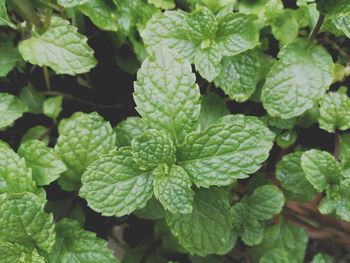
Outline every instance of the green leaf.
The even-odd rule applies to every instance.
[[[91,0],[59,0],[57,1],[60,6],[61,4],[61,6],[66,8],[70,8],[81,5]]]
[[[13,69],[20,58],[17,48],[14,47],[10,37],[0,32],[0,58],[1,56],[0,65],[0,77],[6,77],[9,72]],[[0,27],[2,22],[1,13],[1,9],[2,1],[0,0]]]
[[[59,137],[55,149],[60,159],[65,163],[67,170],[58,181],[63,189],[71,191],[78,189],[80,182],[80,178],[88,166],[99,157],[103,154],[107,153],[114,148],[115,142],[115,137],[111,125],[95,112],[87,114],[77,112],[64,122],[61,122],[59,129]]]
[[[332,58],[325,49],[312,43],[302,39],[298,39],[283,48],[278,55],[279,59],[272,67],[268,75],[262,91],[262,101],[265,108],[271,116],[286,119],[292,118],[300,115],[312,107],[315,102],[322,96],[332,83],[333,73],[333,65]]]
[[[166,213],[166,219],[171,231],[178,239],[181,246],[182,246],[192,254],[203,256],[215,253],[216,254],[224,254],[231,250],[236,240],[236,235],[232,228],[232,222],[230,214],[230,208],[228,200],[227,192],[217,187],[213,187],[209,189],[200,189],[195,192],[193,210],[191,214],[178,214]]]
[[[278,262],[299,263],[304,261],[304,257],[308,239],[306,231],[300,227],[284,221],[282,218],[281,222],[266,229],[264,233],[264,237],[262,242],[257,246],[253,248],[252,254],[255,259],[257,257],[264,258],[262,257],[272,251],[278,250],[282,250],[283,257],[280,258],[285,260],[284,261],[276,261]],[[285,258],[288,254],[288,261],[286,261]],[[271,262],[269,261],[262,261],[265,262]]]
[[[317,190],[320,192],[326,189],[329,184],[339,184],[341,177],[341,170],[340,166],[333,157],[332,155],[327,152],[322,151],[318,150],[310,150],[303,153],[301,159],[301,165],[307,179],[313,186]]]
[[[152,220],[160,219],[164,217],[164,211],[165,211],[161,203],[154,197],[147,201],[146,207],[134,211],[133,214],[141,218]]]
[[[0,214],[2,215],[0,218],[0,240],[6,242],[18,243],[24,246],[31,248],[37,247],[47,252],[50,252],[55,243],[55,236],[53,218],[52,216],[44,212],[44,202],[35,195],[31,193],[13,194],[0,194]]]
[[[292,255],[290,255],[285,251],[281,249],[274,249],[272,250],[264,255],[264,256],[260,258],[259,263],[290,263],[291,261],[291,259],[290,259]]]
[[[294,10],[286,9],[283,10],[283,11],[279,13],[274,15],[268,19],[268,23],[271,27],[272,29],[272,33],[277,40],[279,40],[281,46],[289,43],[293,41],[294,39],[298,37],[299,30],[299,26]]]
[[[247,202],[250,210],[250,217],[251,217],[257,220],[267,220],[280,213],[284,204],[284,197],[282,193],[276,186],[272,185],[265,185],[257,188],[249,198]]]
[[[175,157],[176,150],[174,145],[170,138],[163,133],[153,129],[150,129],[141,135],[134,138],[131,146],[133,158],[135,162],[141,170],[148,170],[153,169],[162,164],[174,164],[176,160],[176,155]]]
[[[21,144],[21,145],[18,151],[19,156],[23,157],[28,167],[32,169],[33,178],[36,182],[36,184],[40,186],[44,185],[48,185],[52,182],[59,178],[60,174],[66,171],[66,167],[62,161],[58,159],[53,149],[46,146],[44,142],[33,140]]]
[[[45,263],[45,259],[39,255],[37,251],[35,249],[31,250],[20,245],[16,243],[4,242],[0,242],[0,262],[5,263],[23,262],[28,263]]]
[[[57,236],[57,240],[52,252],[48,256],[49,262],[76,263],[115,263],[119,262],[113,255],[111,250],[108,249],[106,241],[96,237],[96,234],[82,229],[79,223],[70,219],[63,219],[56,225]]]
[[[217,23],[216,19],[214,15],[207,7],[201,7],[196,10],[190,14],[186,16],[184,23],[184,28],[187,34],[189,39],[196,41],[200,41],[201,42],[207,39],[214,39],[217,28]]]
[[[259,244],[263,240],[264,230],[260,223],[256,220],[251,220],[243,224],[243,229],[241,235],[241,237],[244,243],[249,246],[253,246]]]
[[[222,51],[224,56],[232,56],[243,52],[253,48],[259,43],[259,35],[258,28],[254,24],[256,17],[252,15],[248,15],[239,13],[230,13],[220,19],[218,23],[218,29],[216,37],[216,41]]]
[[[57,97],[53,97],[46,100],[43,105],[43,110],[44,114],[50,118],[54,119],[58,119],[57,118],[62,110],[62,103],[63,97],[61,96],[55,96]]]
[[[166,9],[171,9],[175,8],[175,4],[174,0],[148,0],[148,3],[155,5],[157,8]]]
[[[120,147],[127,146],[131,146],[131,145],[133,138],[141,135],[146,131],[148,127],[144,120],[142,118],[136,117],[130,117],[125,120],[119,123],[114,129],[116,137],[116,145]]]
[[[221,51],[218,46],[214,43],[209,47],[207,48],[201,48],[196,54],[194,59],[194,63],[196,67],[196,69],[200,74],[203,78],[205,78],[208,82],[212,82],[218,75],[219,74],[221,69],[220,64],[222,58],[222,54]]]
[[[183,214],[187,214],[192,212],[193,195],[193,191],[191,189],[191,181],[187,173],[183,169],[182,167],[175,165],[168,165],[170,166],[163,165],[155,169],[153,173],[154,175],[153,185],[154,193],[155,197],[163,204],[164,208],[175,214],[179,213]]]
[[[25,160],[21,158],[6,144],[0,141],[0,194],[5,193],[13,193],[32,192],[36,192],[36,187],[34,182],[32,178],[32,174],[30,169],[25,165]]]
[[[156,46],[168,47],[169,49],[173,50],[181,56],[188,59],[192,60],[198,47],[200,43],[196,43],[188,38],[188,34],[184,28],[184,22],[186,17],[186,13],[181,11],[166,11],[166,12],[154,15],[149,21],[143,31],[141,31],[141,35],[147,48],[150,49]]]
[[[342,94],[338,92],[330,92],[323,96],[320,102],[320,113],[319,122],[320,128],[325,130],[329,132],[335,132],[336,129],[343,130],[350,128],[350,99],[346,94]]]
[[[192,181],[198,186],[207,187],[213,185],[227,185],[231,183],[236,179],[245,178],[259,169],[261,165],[267,158],[272,145],[274,134],[268,130],[258,118],[241,115],[230,115],[223,118],[217,123],[210,126],[204,131],[193,133],[187,136],[184,144],[178,150],[178,162],[190,176]]]
[[[205,130],[206,128],[212,124],[216,123],[220,118],[226,115],[230,114],[230,112],[227,107],[226,102],[219,96],[214,93],[210,92],[202,96],[201,103],[201,107],[199,119],[201,130]]]
[[[46,146],[47,144],[48,146],[49,138],[49,133],[48,128],[45,127],[40,125],[38,125],[31,128],[23,135],[21,140],[21,144],[31,140],[39,140],[44,142]]]
[[[186,134],[192,131],[197,127],[200,110],[200,94],[198,86],[195,83],[195,76],[192,72],[190,63],[178,58],[166,48],[158,48],[155,55],[156,56],[147,58],[143,63],[141,68],[138,72],[136,81],[134,87],[135,90],[134,97],[137,107],[136,109],[151,128],[165,131],[177,144],[182,142]]]
[[[74,75],[89,72],[91,68],[95,67],[96,61],[93,55],[93,50],[88,46],[86,37],[77,32],[77,28],[68,24],[69,22],[58,17],[53,16],[51,19],[50,27],[41,35],[37,34],[26,40],[22,41],[19,45],[19,50],[24,59],[32,64],[51,67],[57,74],[65,74]]]
[[[9,26],[13,28],[17,28],[16,27],[11,21],[8,16],[7,11],[6,4],[6,0],[0,0],[0,26]],[[0,44],[2,42],[1,40]]]
[[[94,24],[99,28],[103,30],[110,31],[118,31],[117,17],[116,12],[116,8],[112,6],[107,2],[103,0],[90,0],[78,7],[81,12],[85,15],[89,17]]]
[[[0,92],[0,117],[1,115],[0,122],[0,130],[2,130],[7,127],[13,125],[14,122],[18,119],[27,111],[27,107],[16,97],[10,94],[2,92],[1,94]]]
[[[221,88],[231,99],[239,102],[243,102],[247,100],[253,93],[259,80],[259,76],[257,73],[260,69],[261,66],[259,57],[255,51],[248,51],[237,55],[229,57],[224,57],[221,62],[221,72],[215,80],[215,85]]]
[[[334,0],[330,2],[331,1],[323,0],[316,0],[317,6],[317,8],[322,14],[333,15],[339,14],[350,11],[350,8],[348,0]]]
[[[283,188],[302,198],[307,200],[311,200],[316,193],[315,189],[313,187],[310,183],[306,178],[305,174],[301,166],[301,160],[302,152],[295,152],[284,156],[282,160],[277,163],[276,170],[276,175]]]
[[[293,145],[297,139],[298,135],[295,129],[289,129],[291,130],[284,131],[278,134],[277,133],[276,139],[277,145],[282,148],[287,148]]]
[[[334,262],[333,258],[329,255],[327,254],[323,254],[320,253],[316,254],[313,258],[312,263],[332,263]]]
[[[348,13],[337,15],[334,17],[333,21],[332,21],[335,27],[343,33],[346,37],[350,38],[350,10]]]
[[[345,171],[350,168],[350,134],[339,135],[340,144],[339,142],[339,158],[340,158],[343,170],[344,171]]]
[[[152,183],[153,179],[151,175],[151,171],[143,171],[138,168],[132,157],[131,151],[128,146],[117,151],[112,151],[108,154],[102,156],[88,167],[87,171],[82,175],[82,186],[80,190],[80,196],[86,199],[90,207],[96,211],[101,213],[106,216],[123,216],[132,213],[133,211],[144,207],[153,194],[152,189]]]
[[[20,96],[21,101],[25,103],[28,109],[28,112],[35,114],[41,114],[43,111],[43,104],[45,100],[45,96],[35,89],[30,85],[29,85],[21,89]]]

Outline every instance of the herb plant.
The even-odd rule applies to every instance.
[[[302,0],[292,1],[270,0],[37,0],[0,0],[0,262],[53,263],[123,262],[128,263],[197,262],[289,262],[347,262],[350,254],[350,101],[348,88],[350,84],[350,0]],[[108,104],[110,96],[119,100],[117,104]],[[108,81],[111,76],[122,84]]]

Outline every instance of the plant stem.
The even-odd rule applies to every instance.
[[[49,73],[47,66],[43,66],[43,71],[45,84],[48,91],[52,90],[51,89],[51,83]]]
[[[322,13],[319,17],[315,26],[308,37],[309,40],[314,40],[316,36],[320,30],[325,19],[325,15],[322,15]]]
[[[340,147],[339,142],[340,144],[339,137],[335,132],[334,145],[334,151],[333,155],[335,160],[339,160],[339,152],[340,148],[338,147]]]
[[[36,26],[37,27],[41,28],[42,27],[42,23],[32,4],[30,0],[10,0],[16,12],[25,20],[29,23]]]

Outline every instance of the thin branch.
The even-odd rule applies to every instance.
[[[322,15],[322,13],[319,17],[315,26],[314,29],[313,29],[308,37],[309,40],[314,40],[316,36],[319,32],[325,19],[325,15]]]
[[[43,68],[43,71],[44,79],[47,90],[50,91],[51,89],[51,84],[50,77],[49,73],[48,68],[47,66],[43,66],[42,70]]]

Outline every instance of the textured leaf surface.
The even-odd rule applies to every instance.
[[[185,58],[193,59],[197,48],[200,43],[197,43],[189,39],[184,26],[184,21],[187,13],[180,11],[166,11],[166,12],[154,15],[147,24],[145,28],[141,33],[141,35],[145,43],[146,47],[151,48],[155,46],[165,46],[174,51]]]
[[[149,170],[156,167],[161,164],[171,164],[175,163],[176,158],[175,154],[176,150],[171,139],[163,133],[153,129],[150,129],[141,135],[133,139],[132,144],[132,152],[133,158],[135,162],[141,170]]]
[[[20,158],[8,145],[0,141],[0,193],[14,193],[31,192],[35,192],[36,189],[34,181],[32,179],[32,174],[30,169],[26,165],[24,159]]]
[[[301,166],[301,160],[302,152],[295,152],[284,156],[282,160],[277,163],[276,170],[276,174],[277,178],[283,187],[289,191],[308,200],[310,200],[316,193],[313,187],[310,183],[306,178],[305,174]]]
[[[312,261],[312,263],[333,263],[334,261],[332,257],[326,254],[323,254],[319,253],[315,255]]]
[[[153,172],[154,176],[153,186],[155,197],[162,203],[164,207],[172,213],[177,213],[186,214],[192,212],[193,192],[191,189],[191,181],[189,177],[182,167],[175,165],[168,166],[160,166]]]
[[[259,72],[261,66],[259,58],[255,51],[248,51],[238,55],[229,57],[224,57],[221,63],[221,72],[215,80],[215,84],[223,90],[231,99],[239,102],[243,102],[247,100],[253,93],[259,80],[259,75],[256,73]]]
[[[149,126],[156,129],[165,131],[178,143],[182,142],[186,134],[192,131],[196,128],[200,109],[200,94],[198,86],[195,83],[195,76],[192,72],[190,63],[178,58],[166,48],[159,48],[154,57],[150,57],[144,61],[141,68],[138,72],[135,84],[135,89],[134,98],[137,106],[137,110]]]
[[[232,56],[243,52],[253,48],[258,44],[259,40],[259,35],[257,27],[253,24],[256,18],[257,17],[250,15],[235,13],[231,13],[219,19],[218,26],[218,30],[216,34],[216,41],[219,45],[222,51],[224,56]]]
[[[175,7],[175,3],[174,0],[148,0],[148,3],[152,4],[159,8],[166,9],[173,9]]]
[[[77,112],[70,118],[61,123],[59,130],[59,136],[55,150],[61,160],[65,163],[67,170],[60,179],[59,181],[62,187],[67,190],[75,190],[79,185],[81,176],[87,167],[100,156],[113,148],[115,144],[115,137],[112,128],[109,123],[104,120],[101,116],[96,113],[85,114]]]
[[[332,58],[325,49],[321,47],[302,39],[299,39],[286,46],[278,54],[279,60],[274,64],[269,73],[262,91],[262,101],[265,108],[271,116],[287,119],[300,115],[312,107],[316,100],[320,99],[332,82],[333,66]]]
[[[218,254],[225,254],[232,248],[236,240],[236,236],[232,229],[232,223],[230,213],[230,207],[228,201],[227,193],[223,190],[219,188],[214,187],[209,189],[200,189],[195,192],[193,210],[191,214],[176,214],[166,213],[166,219],[171,231],[178,239],[181,245],[192,254],[196,254],[202,256],[215,253]]]
[[[230,115],[221,119],[218,123],[210,126],[205,130],[201,132],[193,133],[186,137],[185,143],[178,150],[179,165],[183,167],[190,176],[192,181],[199,186],[207,187],[211,185],[226,185],[231,183],[236,179],[245,178],[259,169],[263,161],[265,161],[272,146],[272,141],[274,137],[273,133],[269,131],[259,119],[255,117],[249,117],[242,115]]]
[[[327,94],[321,99],[320,104],[320,111],[319,124],[321,128],[329,132],[335,132],[336,129],[343,130],[350,128],[350,100],[346,94],[342,94],[337,92],[332,92]]]
[[[116,142],[117,146],[121,147],[124,146],[131,146],[132,141],[134,137],[142,135],[147,129],[148,127],[147,125],[142,118],[136,117],[130,117],[125,120],[119,123],[114,129],[116,136]]]
[[[43,105],[43,113],[50,118],[55,119],[56,119],[62,110],[62,103],[63,97],[61,96],[55,96],[57,97],[53,97],[46,100]]]
[[[257,220],[267,220],[280,213],[284,204],[284,197],[282,193],[276,186],[270,185],[266,185],[260,187],[256,189],[252,195],[248,198],[248,203],[250,210],[250,216]]]
[[[189,38],[194,41],[202,41],[208,39],[213,39],[215,35],[217,28],[217,24],[216,19],[214,15],[208,8],[204,7],[200,7],[191,13],[186,16],[184,23],[184,28]]]
[[[44,34],[35,36],[23,41],[19,45],[19,50],[24,59],[32,64],[51,67],[57,74],[65,74],[74,75],[87,72],[96,65],[96,61],[93,55],[93,50],[88,46],[86,37],[77,32],[77,28],[73,26],[69,25],[68,21],[62,19],[58,17],[52,17],[50,26]]]
[[[209,48],[201,49],[197,52],[194,61],[196,68],[196,69],[200,74],[203,77],[208,81],[211,82],[217,77],[220,72],[221,66],[220,68],[220,63],[222,58],[222,54],[219,48],[216,44],[212,44]]]
[[[321,191],[325,190],[329,184],[334,184],[332,183],[339,184],[341,177],[341,169],[339,164],[335,160],[332,155],[327,152],[322,151],[318,150],[310,150],[302,154],[301,161],[301,165],[307,179],[313,186],[316,190]]]
[[[259,244],[263,239],[264,232],[264,228],[261,225],[257,220],[252,220],[243,224],[243,230],[241,234],[241,237],[244,243],[247,245],[251,246]]]
[[[1,56],[0,65],[0,77],[4,77],[14,68],[17,61],[19,61],[19,54],[17,50],[13,45],[13,44],[11,40],[7,35],[0,33],[0,58]],[[0,2],[0,26],[1,24],[1,0]]]
[[[70,8],[81,5],[91,0],[57,0],[58,4],[66,8]]]
[[[18,151],[18,154],[25,159],[26,165],[32,169],[33,180],[34,179],[37,185],[41,186],[44,185],[48,185],[59,177],[61,173],[67,170],[63,162],[59,160],[52,148],[47,147],[45,143],[40,141],[35,140],[31,140],[21,145]]]
[[[84,14],[89,17],[94,24],[98,27],[103,30],[112,31],[116,31],[118,30],[116,10],[105,2],[106,1],[100,0],[89,0],[84,4],[80,6],[79,5],[79,10]]]
[[[214,93],[210,92],[202,96],[201,103],[201,107],[199,119],[200,123],[200,126],[202,130],[206,129],[209,125],[213,124],[219,120],[222,117],[226,115],[230,114],[230,112],[227,107],[226,102],[219,96]]]
[[[290,257],[292,256],[287,253],[287,252],[281,249],[274,249],[264,255],[259,261],[259,263],[290,263],[291,261]],[[294,262],[293,259],[292,261]]]
[[[5,263],[12,263],[16,262],[21,263],[23,262],[28,263],[45,263],[45,259],[39,255],[37,251],[35,249],[31,250],[20,245],[16,243],[4,242],[0,242],[0,262]]]
[[[20,194],[0,194],[0,240],[7,242],[16,242],[27,247],[37,247],[47,252],[50,252],[55,242],[55,236],[53,218],[52,216],[44,212],[44,202],[32,193],[24,193]]]
[[[2,92],[1,94],[0,92],[0,114],[1,118],[0,119],[0,130],[1,130],[13,124],[15,120],[19,118],[27,111],[27,107],[16,97],[10,94]]]
[[[131,151],[127,146],[117,151],[112,151],[108,154],[102,156],[88,167],[82,178],[82,186],[80,190],[80,196],[85,198],[92,209],[107,216],[123,216],[129,214],[135,210],[144,207],[153,194],[152,189],[152,181],[151,171],[143,171],[138,169],[132,157]]]
[[[56,225],[57,236],[57,240],[52,252],[48,257],[50,263],[97,263],[95,262],[104,263],[116,263],[120,262],[114,258],[112,251],[107,248],[107,243],[106,241],[96,237],[95,233],[83,230],[78,222],[70,219],[63,219]]]

